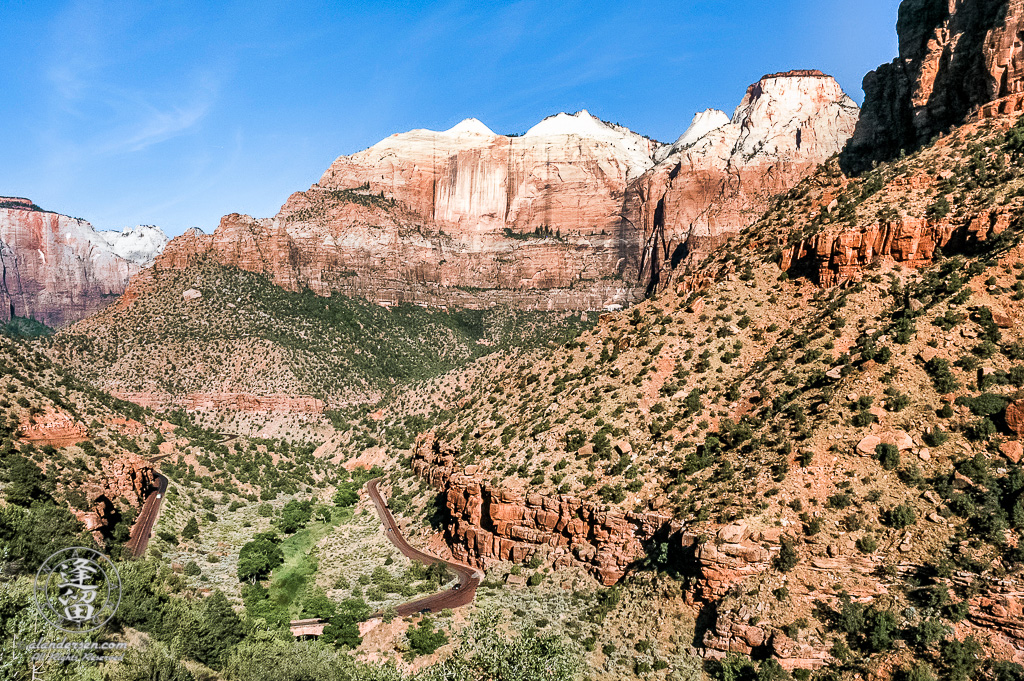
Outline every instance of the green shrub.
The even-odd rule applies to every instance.
[[[886,512],[886,522],[892,527],[896,529],[902,529],[915,523],[916,521],[916,513],[912,506],[905,504],[901,504]]]
[[[312,501],[305,501],[291,500],[282,509],[281,515],[277,522],[277,526],[286,534],[291,534],[303,528],[312,518],[313,505]]]
[[[898,622],[895,615],[890,611],[872,606],[866,610],[864,635],[865,633],[866,647],[873,652],[885,652],[892,649],[898,630]]]
[[[358,493],[359,485],[352,483],[344,482],[339,484],[332,500],[335,505],[342,508],[352,507],[358,502]]]
[[[781,543],[781,548],[779,553],[775,558],[773,562],[775,568],[781,572],[788,572],[794,568],[799,562],[799,558],[794,540],[788,537],[783,537]]]
[[[956,404],[959,405],[967,406],[974,415],[979,416],[988,416],[1000,413],[1005,409],[1009,401],[1007,399],[995,394],[989,393],[985,393],[976,397],[961,396],[956,399]]]
[[[907,642],[923,650],[940,641],[944,638],[950,629],[937,618],[923,619],[918,625],[909,629],[907,633]]]
[[[911,667],[899,670],[894,677],[895,681],[937,681],[931,669],[927,664],[919,663]]]
[[[857,539],[856,544],[857,549],[863,553],[870,554],[877,550],[878,546],[877,540],[871,535],[866,534]]]
[[[407,630],[406,635],[409,642],[410,649],[414,655],[429,655],[448,642],[448,637],[446,631],[436,628],[432,619],[424,618],[417,627],[411,627]]]
[[[838,493],[828,497],[827,502],[828,508],[841,510],[850,506],[853,502],[851,495],[844,493]]]
[[[978,678],[978,672],[982,664],[984,651],[978,642],[973,637],[969,637],[962,642],[954,639],[943,642],[941,649],[941,657],[947,678],[951,681],[971,681]]]
[[[188,540],[196,538],[199,534],[199,527],[195,517],[190,517],[181,533],[182,538]]]
[[[268,576],[272,570],[284,562],[283,552],[278,544],[278,538],[271,533],[263,533],[258,535],[251,541],[245,544],[240,551],[238,560],[237,573],[240,581],[248,581],[253,583]]]
[[[949,361],[943,358],[936,357],[930,360],[926,365],[926,370],[932,378],[934,386],[938,392],[943,394],[952,392],[959,388],[959,384],[953,375],[951,370]]]
[[[900,457],[898,449],[895,445],[883,443],[879,443],[875,449],[875,457],[880,463],[883,468],[887,470],[894,470],[900,465]]]
[[[997,661],[992,663],[992,671],[996,681],[1024,681],[1024,667],[1016,663],[1004,661]]]

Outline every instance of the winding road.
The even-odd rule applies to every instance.
[[[145,552],[165,494],[167,489],[168,479],[159,473],[154,471],[157,483],[157,488],[149,493],[144,503],[138,518],[132,527],[129,541],[125,544],[125,548],[135,557],[141,557]]]
[[[446,561],[418,550],[409,545],[402,535],[392,515],[380,494],[378,484],[380,477],[367,482],[365,487],[385,528],[385,533],[393,544],[407,557],[427,565],[439,563],[445,564],[459,578],[459,584],[454,588],[396,606],[397,615],[401,617],[424,612],[436,613],[446,609],[453,609],[470,603],[474,598],[476,590],[484,576],[482,572],[464,564]]]

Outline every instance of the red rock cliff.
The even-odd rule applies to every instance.
[[[12,316],[31,317],[55,328],[91,315],[112,302],[125,291],[130,277],[141,269],[139,265],[114,254],[109,243],[86,221],[42,210],[27,200],[0,197],[0,321],[8,321]]]
[[[509,303],[530,309],[590,309],[638,301],[674,262],[674,250],[684,242],[692,249],[726,238],[758,218],[769,196],[792,185],[842,146],[852,131],[858,110],[832,78],[815,71],[770,75],[750,87],[732,120],[720,112],[700,114],[675,145],[664,145],[583,112],[550,116],[521,136],[499,136],[472,118],[445,132],[418,130],[391,136],[363,152],[338,158],[311,189],[292,195],[273,220],[234,214],[224,217],[213,235],[192,232],[173,241],[155,267],[182,267],[198,257],[211,257],[224,264],[264,273],[285,288],[307,287],[322,295],[335,291],[387,303],[409,302],[470,307]]]
[[[1020,36],[1024,28],[1024,0],[904,0],[900,7],[897,28],[900,55],[892,62],[868,74],[864,80],[865,102],[857,130],[844,155],[844,166],[854,171],[869,167],[872,160],[885,160],[895,157],[901,149],[914,149],[937,134],[964,122],[972,112],[989,103],[1003,99],[1019,101],[1024,94],[1024,45]]]
[[[483,567],[504,560],[523,562],[538,552],[551,558],[556,566],[574,564],[584,566],[606,585],[614,584],[622,578],[630,565],[646,556],[644,543],[669,526],[671,519],[660,515],[608,511],[570,496],[549,497],[538,494],[519,494],[497,488],[462,471],[456,461],[454,447],[429,435],[420,438],[414,453],[413,466],[415,472],[445,494],[451,521],[446,531],[446,538],[454,556],[460,560]]]
[[[698,257],[755,222],[765,210],[771,197],[790,188],[843,148],[858,121],[858,108],[834,79],[818,71],[796,71],[765,76],[750,87],[731,118],[716,110],[698,114],[689,129],[675,144],[659,153],[659,163],[630,186],[628,212],[642,229],[641,260],[641,282],[657,287],[680,262]]]

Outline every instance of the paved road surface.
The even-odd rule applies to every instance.
[[[158,487],[147,496],[138,518],[132,528],[130,538],[125,546],[134,557],[141,557],[145,552],[165,494],[167,489],[168,481],[165,476],[155,472]]]
[[[402,617],[421,612],[435,613],[448,608],[453,609],[472,602],[477,588],[483,578],[483,573],[469,566],[444,560],[417,550],[406,542],[379,492],[377,485],[379,478],[367,482],[366,489],[376,508],[389,539],[405,556],[425,564],[443,563],[460,579],[458,587],[397,606],[397,614]]]

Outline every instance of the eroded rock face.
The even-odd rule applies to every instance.
[[[326,403],[322,400],[309,396],[279,394],[265,395],[254,395],[246,393],[190,393],[180,397],[176,397],[169,394],[149,393],[115,392],[114,397],[157,410],[182,409],[190,411],[210,411],[227,410],[268,414],[322,414],[326,408]]]
[[[1013,661],[1024,662],[1024,599],[1020,598],[1022,584],[1011,580],[1005,580],[991,586],[987,593],[973,598],[968,603],[968,617],[971,622],[989,631],[996,637],[1000,638],[1013,653]]]
[[[657,286],[665,277],[665,272],[682,261],[700,256],[756,221],[774,194],[787,190],[844,147],[857,122],[859,110],[834,79],[818,71],[795,71],[768,75],[752,85],[730,119],[720,112],[705,112],[696,116],[690,128],[674,145],[658,152],[659,164],[630,186],[628,212],[643,231],[641,280]]]
[[[100,470],[91,476],[83,488],[89,508],[85,510],[72,508],[72,513],[85,525],[87,530],[97,532],[109,526],[116,511],[115,502],[124,503],[137,510],[141,508],[148,493],[157,487],[154,470],[141,456],[126,453],[115,458],[101,458]]]
[[[359,153],[338,158],[320,179],[319,186],[324,189],[349,189],[367,185],[369,192],[381,192],[411,208],[422,219],[474,234],[507,228],[522,235],[545,228],[560,229],[563,234],[591,235],[620,230],[622,202],[627,183],[654,166],[654,154],[663,145],[626,129],[603,122],[583,111],[574,115],[560,114],[545,119],[519,138],[496,135],[473,118],[445,132],[420,130],[394,135]]]
[[[50,326],[59,327],[93,314],[115,300],[125,291],[130,277],[141,269],[139,238],[155,239],[154,228],[122,240],[97,232],[88,222],[43,210],[26,199],[0,197],[0,321],[7,321],[13,316],[33,318]],[[115,246],[136,259],[130,260],[115,254]]]
[[[55,407],[41,413],[28,417],[20,423],[18,430],[18,436],[21,441],[27,442],[40,446],[50,445],[57,447],[64,447],[76,444],[89,438],[88,428],[70,414],[62,409]]]
[[[270,276],[276,284],[294,290],[303,286],[321,294],[337,292],[391,304],[407,302],[479,308],[505,303],[528,309],[585,310],[636,302],[661,281],[664,268],[677,264],[675,249],[682,243],[692,252],[717,243],[754,221],[772,194],[791,187],[815,166],[839,150],[853,131],[858,109],[833,79],[815,71],[768,75],[750,88],[731,120],[722,111],[701,113],[674,145],[665,145],[584,113],[550,116],[519,137],[497,135],[472,118],[445,132],[420,130],[394,135],[355,155],[339,157],[312,188],[292,195],[274,219],[259,219],[237,214],[225,216],[212,236],[193,231],[174,240],[154,266],[180,268],[202,257]]]
[[[687,599],[691,602],[712,602],[724,596],[732,586],[751,576],[767,570],[770,566],[770,552],[762,545],[746,538],[731,543],[707,541],[698,545],[696,536],[683,534],[681,540],[684,548],[692,548],[694,552],[694,563],[691,567],[693,577],[691,590],[687,592]]]
[[[783,270],[809,274],[820,286],[834,286],[846,280],[857,279],[865,267],[879,260],[885,259],[915,268],[931,265],[936,249],[952,242],[959,244],[983,241],[1007,229],[1013,216],[1011,210],[1001,208],[984,211],[965,219],[941,219],[902,217],[888,222],[829,229],[801,241],[783,251],[780,266]]]
[[[611,512],[567,495],[553,497],[536,494],[520,494],[496,488],[476,477],[466,474],[457,466],[454,448],[428,434],[420,438],[414,453],[413,470],[444,493],[452,520],[446,530],[446,539],[456,559],[484,567],[503,560],[524,562],[539,551],[551,558],[556,566],[575,564],[585,567],[606,585],[613,585],[622,578],[629,566],[645,556],[644,542],[669,528],[672,519],[661,515]]]
[[[896,156],[900,150],[916,148],[933,136],[963,122],[982,107],[1004,100],[1015,100],[1000,110],[1018,110],[1024,87],[1024,58],[1021,34],[1024,27],[1024,0],[904,0],[900,7],[897,28],[899,39],[899,58],[870,73],[864,79],[865,103],[856,132],[844,156],[844,165],[855,171],[868,167],[873,160],[887,160]]]

